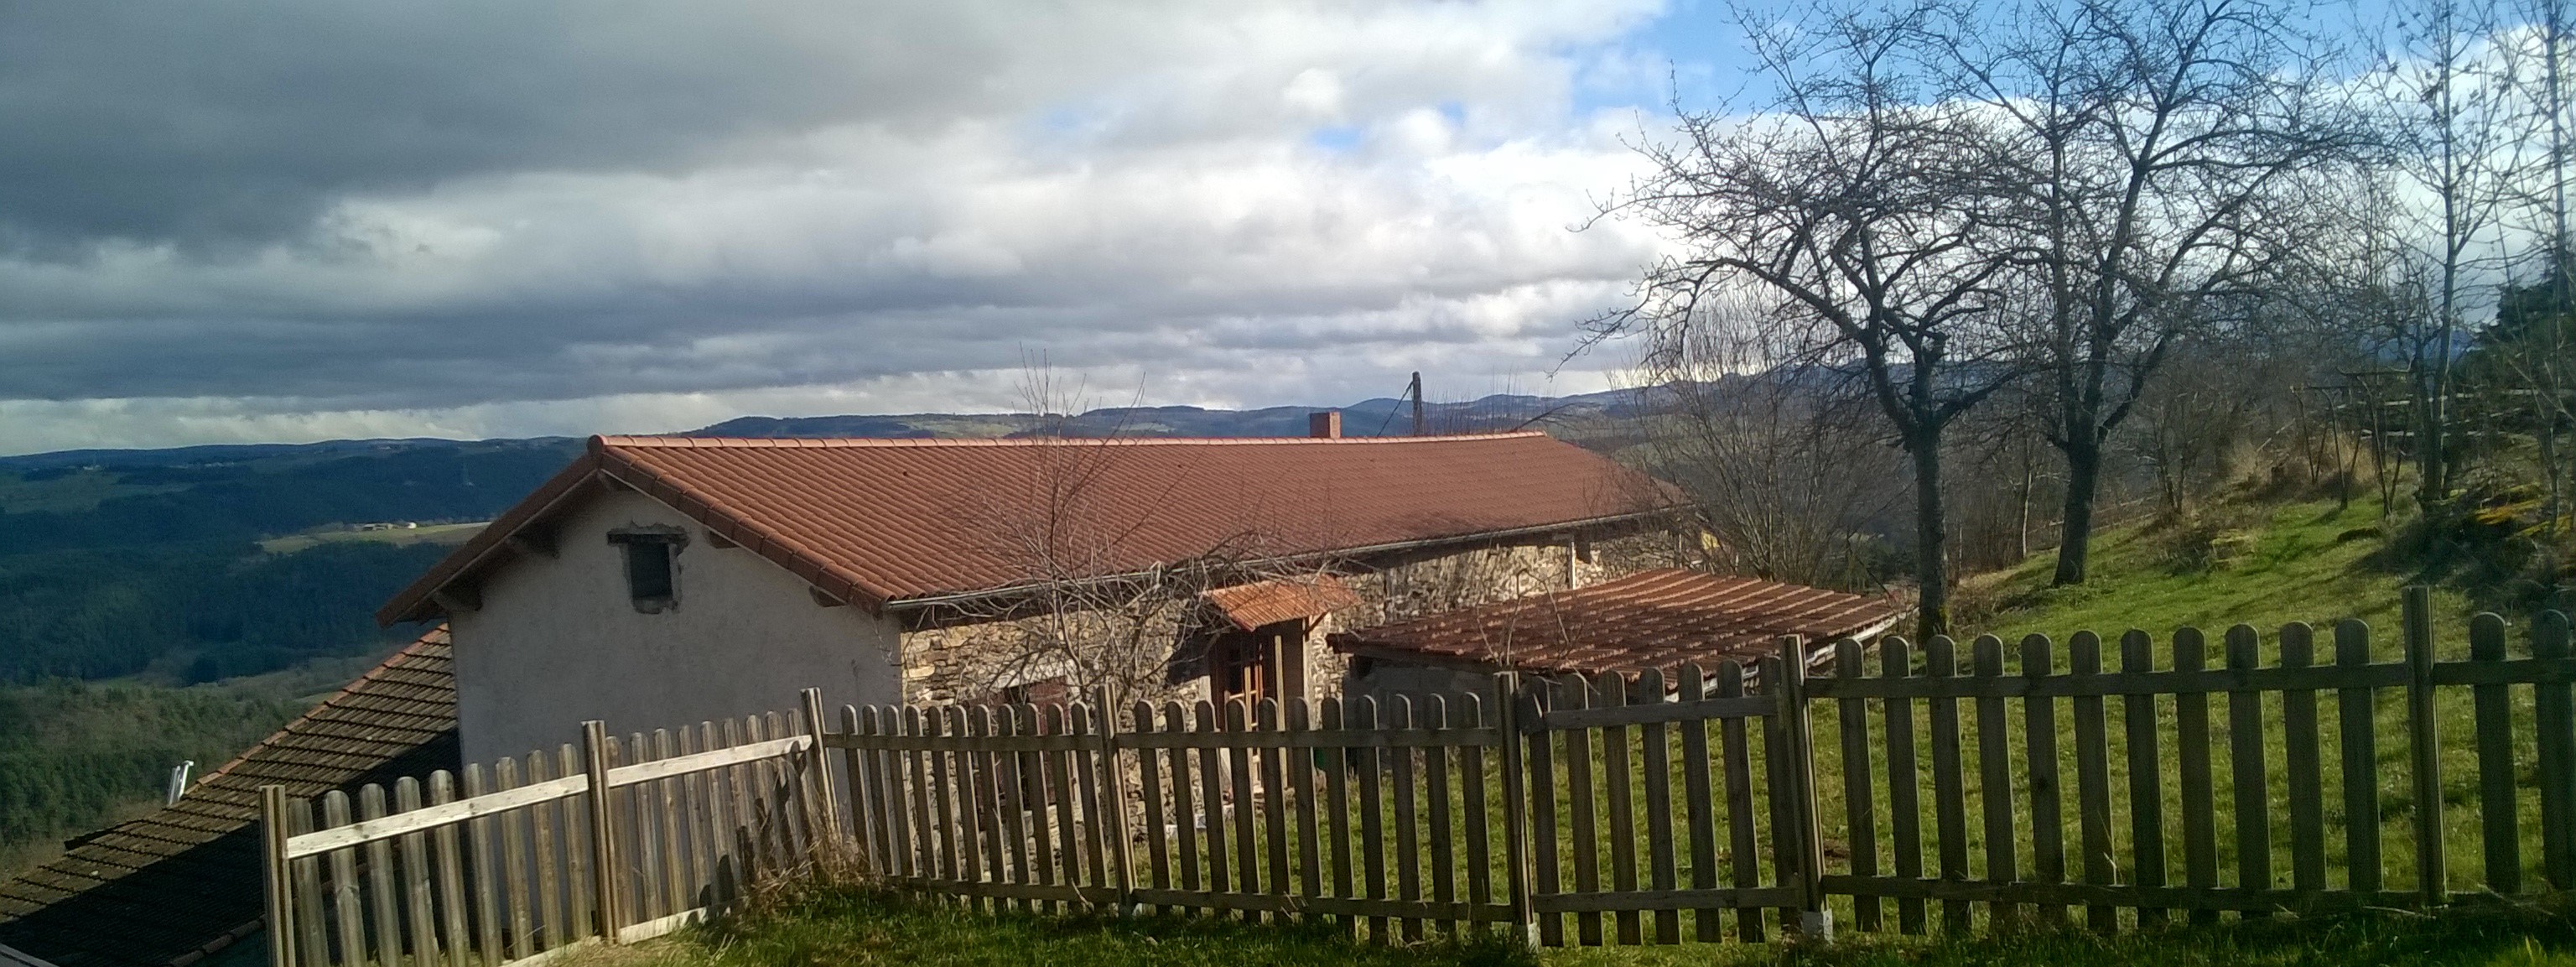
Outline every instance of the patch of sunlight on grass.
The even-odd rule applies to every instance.
[[[2077,630],[2093,630],[2110,639],[2133,627],[2164,637],[2180,626],[2197,626],[2213,635],[2240,621],[2269,631],[2294,620],[2325,628],[2344,618],[2361,618],[2382,634],[2396,633],[2404,575],[2373,568],[2369,559],[2380,546],[2377,511],[2358,504],[2338,511],[2332,501],[2277,505],[2249,524],[2243,553],[2231,561],[2202,569],[2173,566],[2158,534],[2143,524],[2109,530],[2097,538],[2089,581],[2080,587],[2051,588],[2053,555],[2044,554],[1983,582],[1999,609],[1969,632],[1991,631],[2010,641],[2036,631],[2061,641]],[[2436,589],[2437,621],[2462,621],[2471,610],[2466,599],[2453,591]]]
[[[2526,938],[2522,945],[2514,949],[2498,954],[2486,963],[2485,967],[2576,967],[2576,955],[2562,950],[2546,949],[2536,941]]]
[[[1250,967],[1254,965],[1333,965],[1453,967],[1536,967],[1527,952],[1498,938],[1475,944],[1430,944],[1396,947],[1362,945],[1330,927],[1258,925],[1212,917],[1113,917],[1098,915],[986,914],[854,888],[818,887],[796,891],[764,908],[731,921],[689,930],[619,955],[585,951],[584,957],[628,958],[577,961],[578,967],[805,967],[809,965],[911,967]]]
[[[1899,967],[2320,967],[2422,965],[2429,967],[2576,967],[2570,921],[2562,914],[2529,909],[2452,912],[2434,918],[2393,913],[2307,919],[2250,920],[2203,928],[2181,928],[2104,937],[2069,929],[1951,940],[1846,933],[1834,944],[1816,949],[1773,945],[1727,945],[1549,951],[1541,957],[1547,967],[1756,967]]]

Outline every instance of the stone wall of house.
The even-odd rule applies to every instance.
[[[1305,640],[1307,695],[1318,698],[1340,693],[1349,673],[1349,659],[1327,647],[1327,635],[1459,608],[1595,583],[1654,567],[1670,566],[1674,557],[1671,535],[1654,533],[1578,545],[1572,542],[1487,548],[1436,556],[1346,575],[1342,580],[1360,596],[1361,604],[1320,618],[1310,628]],[[1041,681],[1065,673],[1066,668],[1031,652],[1035,619],[1019,619],[904,632],[901,645],[904,701],[920,705],[986,699],[1009,686]],[[1187,660],[1193,608],[1176,603],[1149,620],[1148,638],[1163,643],[1150,655],[1140,654],[1132,672],[1121,676],[1147,700],[1193,702],[1208,696],[1203,674],[1177,677],[1166,670],[1174,658]]]
[[[1039,618],[1022,618],[908,631],[901,636],[904,700],[910,704],[939,704],[990,699],[1011,686],[1028,685],[1068,676],[1071,670],[1062,658],[1030,643],[1046,638]],[[1145,693],[1130,697],[1159,702],[1169,699],[1189,700],[1204,697],[1204,686],[1195,680],[1174,685],[1162,671],[1174,648],[1183,640],[1190,609],[1176,603],[1147,618],[1142,640],[1156,642],[1150,659],[1135,662],[1137,667],[1120,677]]]

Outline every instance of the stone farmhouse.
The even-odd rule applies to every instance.
[[[454,640],[459,736],[467,762],[563,743],[586,718],[647,730],[786,705],[800,688],[822,687],[828,704],[1043,699],[1107,684],[1127,698],[1323,695],[1339,689],[1347,662],[1323,643],[1333,630],[1572,586],[1632,566],[1612,559],[1674,546],[1666,528],[1679,494],[1602,456],[1535,432],[1471,436],[1352,438],[903,440],[607,437],[385,606],[380,621],[446,621]]]
[[[1537,674],[1621,672],[1769,653],[1782,634],[1871,637],[1895,619],[1893,601],[1672,569],[1699,537],[1671,487],[1544,433],[1344,439],[1329,413],[1309,438],[935,440],[606,437],[380,609],[380,622],[430,624],[421,639],[161,809],[70,842],[62,856],[0,887],[0,967],[221,967],[262,962],[256,796],[269,783],[302,797],[559,746],[588,718],[633,732],[786,707],[802,688],[822,687],[827,704],[1055,701],[1101,686],[1129,698],[1233,699],[1466,689],[1504,667]]]

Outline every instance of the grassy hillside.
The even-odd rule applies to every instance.
[[[2344,618],[2359,617],[2383,633],[2396,632],[2401,589],[2411,578],[2387,562],[2378,513],[2360,504],[2338,511],[2332,501],[2232,507],[2214,513],[2215,522],[2190,525],[2148,523],[2108,530],[2096,538],[2091,581],[2080,587],[2049,588],[2054,558],[2044,553],[2013,569],[1974,577],[1963,583],[1960,628],[1975,632],[1993,632],[2010,641],[2036,631],[2060,640],[2078,629],[2111,635],[2135,627],[2162,635],[2183,624],[2214,632],[2240,622],[2269,631],[2294,620],[2324,627]],[[2436,589],[2436,618],[2456,630],[2472,609],[2468,598],[2452,590]]]

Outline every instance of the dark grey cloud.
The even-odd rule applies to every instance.
[[[988,109],[999,92],[978,79],[979,66],[1003,69],[992,24],[926,7],[841,4],[576,3],[277,0],[225,3],[146,0],[114,3],[29,3],[0,6],[0,163],[0,222],[19,245],[59,250],[102,238],[199,243],[270,240],[294,234],[340,194],[417,190],[462,176],[522,170],[676,170],[705,161],[743,140],[858,119],[931,124],[957,112]]]

